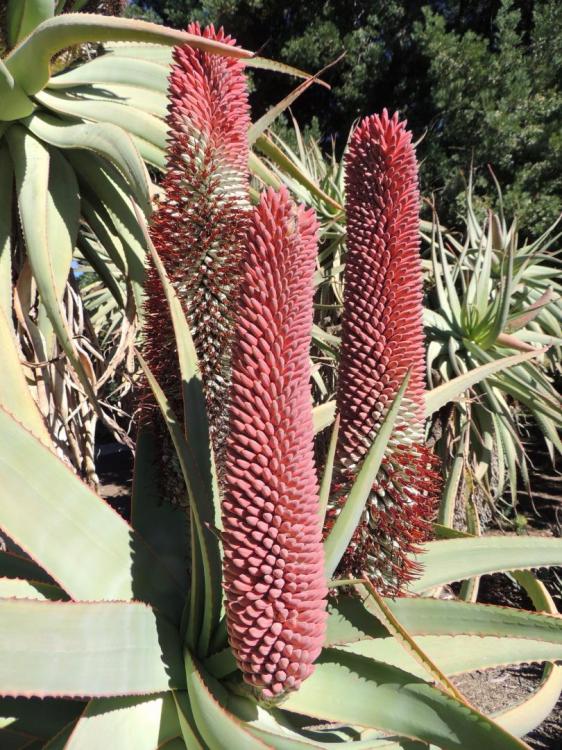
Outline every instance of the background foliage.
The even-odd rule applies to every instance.
[[[340,151],[355,118],[386,107],[407,117],[416,137],[425,136],[418,150],[422,164],[423,194],[438,192],[441,218],[450,225],[457,223],[457,211],[464,206],[464,177],[473,158],[477,171],[476,194],[493,201],[496,194],[485,167],[490,163],[503,187],[506,213],[515,213],[535,237],[547,228],[560,210],[561,187],[556,175],[562,156],[561,110],[562,106],[562,8],[556,0],[481,1],[435,0],[425,3],[409,0],[289,0],[281,4],[275,0],[133,0],[126,12],[180,27],[195,19],[222,24],[248,49],[261,49],[268,56],[314,72],[346,51],[348,56],[324,76],[332,85],[331,93],[316,86],[293,107],[300,125],[310,125],[327,140],[335,134]],[[269,75],[255,76],[260,102],[274,102],[291,84]]]

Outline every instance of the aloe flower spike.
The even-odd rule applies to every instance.
[[[419,249],[419,199],[417,163],[410,133],[396,114],[390,119],[387,112],[365,118],[353,133],[346,158],[347,248],[341,352],[337,404],[341,420],[336,461],[338,473],[334,489],[336,497],[328,515],[327,532],[331,527],[348,490],[408,369],[412,370],[395,431],[361,521],[337,572],[344,577],[360,577],[366,574],[384,593],[397,594],[418,571],[411,557],[429,537],[438,489],[435,459],[423,443],[425,374],[422,314],[422,276]]]
[[[213,444],[218,455],[222,451],[226,428],[225,390],[228,386],[230,350],[232,337],[232,300],[237,294],[240,260],[250,208],[247,131],[250,124],[248,97],[243,64],[237,60],[183,46],[174,48],[174,61],[169,81],[167,171],[162,184],[165,196],[152,220],[151,233],[156,248],[181,301],[190,326],[201,367]],[[155,270],[150,268],[147,281],[145,352],[147,360],[173,406],[181,405],[181,381],[176,367],[176,344],[161,285]],[[198,24],[191,24],[187,32],[232,45],[234,40],[210,26],[202,32]]]
[[[326,588],[323,572],[324,563],[318,508],[318,488],[314,465],[309,353],[312,322],[313,273],[315,268],[317,224],[313,212],[295,207],[284,188],[278,193],[268,190],[251,216],[248,244],[242,266],[242,281],[232,360],[230,427],[226,458],[226,494],[223,503],[224,580],[229,641],[246,682],[253,686],[260,698],[271,699],[297,688],[310,673],[324,641]]]

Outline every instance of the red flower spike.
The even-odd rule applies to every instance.
[[[243,64],[237,60],[183,46],[173,49],[174,62],[169,81],[167,172],[162,183],[165,195],[151,221],[151,235],[171,282],[177,291],[190,326],[201,367],[213,442],[217,451],[222,447],[226,426],[224,393],[228,383],[229,358],[232,336],[231,311],[239,280],[239,266],[250,208],[247,132],[250,122],[248,98]],[[172,404],[181,408],[181,382],[178,371],[175,339],[162,288],[155,270],[150,268],[147,280],[145,356]],[[202,32],[198,24],[191,24],[187,31],[234,46],[234,40],[210,26]]]
[[[435,458],[423,444],[425,374],[422,314],[422,276],[419,252],[419,200],[417,164],[410,133],[396,115],[389,119],[386,109],[382,115],[364,118],[350,140],[346,163],[347,256],[346,261],[341,352],[337,401],[340,418],[339,442],[337,455],[339,500],[328,515],[327,531],[331,527],[348,490],[409,368],[411,373],[395,432],[363,517],[337,573],[345,577],[358,577],[367,574],[382,592],[395,595],[418,571],[410,558],[429,537],[438,491],[438,476],[435,471]]]
[[[278,194],[272,190],[264,193],[250,220],[248,246],[243,261],[239,308],[232,357],[230,424],[225,467],[226,490],[223,505],[224,580],[229,641],[245,679],[262,698],[270,699],[297,688],[310,673],[323,644],[326,618],[324,563],[318,507],[318,489],[314,465],[309,353],[312,322],[313,274],[315,269],[317,224],[313,212],[295,207],[284,187]]]

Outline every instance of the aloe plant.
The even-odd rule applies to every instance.
[[[284,748],[344,746],[396,750],[414,742],[447,748],[492,746],[500,750],[527,747],[514,736],[528,731],[550,711],[562,688],[560,668],[547,664],[542,685],[528,701],[492,719],[469,706],[449,678],[462,671],[523,661],[550,662],[562,657],[562,628],[549,594],[529,573],[515,573],[540,612],[525,612],[421,596],[448,582],[497,571],[523,571],[560,562],[561,540],[469,538],[441,527],[440,533],[459,536],[427,544],[423,574],[412,586],[410,599],[383,599],[368,579],[333,579],[401,422],[407,417],[408,377],[396,379],[371,444],[358,462],[344,506],[321,549],[321,514],[328,504],[335,437],[317,497],[312,458],[314,414],[308,392],[308,363],[315,226],[311,215],[293,206],[285,192],[265,194],[249,221],[234,334],[226,490],[217,481],[207,386],[181,284],[174,284],[149,237],[141,211],[133,205],[135,225],[153,261],[174,332],[181,386],[169,395],[140,353],[138,358],[170,436],[185,483],[189,513],[166,504],[157,475],[158,445],[149,425],[142,426],[138,436],[130,523],[121,518],[60,460],[30,389],[4,305],[0,311],[0,337],[4,359],[0,374],[0,526],[8,539],[0,554],[0,605],[3,625],[0,661],[0,737],[9,747],[82,748],[94,747],[177,748]],[[423,395],[423,405],[429,414],[482,377],[535,357],[534,350],[483,365]],[[324,600],[326,587],[338,592],[345,585],[347,593]],[[277,492],[280,500],[269,509],[264,498]],[[327,419],[316,411],[316,427]]]
[[[431,252],[430,270],[431,296],[424,318],[430,340],[427,352],[428,376],[432,385],[443,383],[455,376],[519,351],[542,351],[540,357],[493,376],[475,386],[469,397],[450,407],[438,447],[448,464],[454,460],[464,468],[449,485],[442,504],[441,520],[450,522],[459,485],[479,487],[488,501],[511,514],[517,503],[518,475],[527,490],[531,487],[526,453],[523,444],[521,422],[529,414],[541,431],[553,461],[562,451],[559,431],[562,427],[560,400],[553,379],[560,353],[562,336],[557,256],[546,251],[557,239],[555,225],[534,243],[519,245],[516,222],[508,226],[502,213],[489,213],[482,224],[476,218],[469,184],[465,236],[462,240],[437,225],[425,237]],[[501,500],[508,491],[510,500]]]
[[[253,748],[326,747],[336,744],[388,750],[413,739],[445,748],[491,746],[502,749],[526,747],[509,732],[525,733],[550,711],[562,687],[561,668],[547,666],[543,685],[526,702],[491,720],[465,703],[448,678],[462,671],[524,661],[551,661],[562,657],[562,625],[544,588],[529,574],[520,578],[542,614],[419,596],[449,581],[501,570],[521,570],[559,563],[562,550],[560,539],[448,539],[430,543],[424,556],[424,573],[413,588],[414,598],[383,600],[366,586],[367,598],[344,595],[330,602],[323,648],[312,675],[280,703],[258,702],[246,692],[224,626],[221,581],[220,506],[212,473],[202,472],[204,455],[211,464],[213,454],[204,419],[205,400],[201,386],[184,391],[187,424],[176,418],[160,388],[145,368],[174,440],[190,494],[194,541],[189,547],[184,514],[161,502],[153,458],[156,447],[150,433],[142,430],[137,445],[131,520],[128,524],[74,475],[51,450],[48,436],[27,385],[12,338],[5,341],[1,393],[0,524],[12,541],[0,554],[0,584],[3,631],[0,670],[2,741],[8,747],[41,746],[48,748],[99,747],[100,742],[119,747]],[[154,263],[161,274],[177,336],[181,371],[191,384],[202,383],[187,322],[156,255]],[[356,482],[362,483],[385,452],[388,432],[382,429]],[[192,554],[190,585],[187,578],[186,554]],[[400,393],[388,415],[399,412]],[[346,582],[362,592],[362,582]],[[206,443],[194,438],[207,432]]]
[[[96,420],[101,416],[111,428],[117,428],[114,411],[106,403],[109,382],[128,354],[124,344],[132,340],[141,302],[146,248],[131,205],[132,196],[145,214],[150,214],[152,185],[138,146],[156,139],[163,146],[166,131],[161,120],[105,89],[94,102],[80,87],[60,88],[68,69],[78,76],[83,66],[78,56],[59,52],[91,42],[128,40],[172,45],[187,41],[216,53],[250,57],[250,53],[210,40],[150,24],[100,15],[61,12],[71,7],[78,10],[84,5],[41,0],[8,1],[5,18],[8,48],[0,63],[0,87],[2,102],[0,117],[0,166],[2,202],[0,221],[0,288],[6,316],[13,316],[9,301],[13,298],[14,328],[25,358],[30,362],[29,381],[57,446],[83,475],[95,481],[92,454]],[[76,298],[72,266],[75,253],[84,258],[107,284],[121,308],[122,343],[111,351],[110,359],[93,334],[79,294]],[[121,72],[137,95],[151,97],[154,75],[142,77],[123,64]],[[110,260],[118,273],[114,278]]]

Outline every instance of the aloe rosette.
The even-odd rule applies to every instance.
[[[229,433],[226,458],[226,491],[223,503],[224,585],[226,592],[229,641],[245,680],[267,699],[298,688],[311,671],[324,642],[326,585],[324,579],[317,483],[314,464],[309,354],[312,322],[313,277],[317,247],[317,223],[313,212],[297,208],[284,190],[265,192],[251,218],[244,257],[233,354]]]
[[[386,112],[363,119],[352,135],[346,159],[347,252],[344,285],[344,303],[337,405],[340,416],[335,485],[336,500],[328,514],[327,526],[329,530],[345,499],[346,493],[380,428],[383,417],[409,371],[408,386],[402,400],[396,428],[360,522],[337,572],[344,577],[368,576],[383,592],[396,593],[415,576],[417,568],[411,557],[429,537],[437,495],[437,476],[432,455],[423,444],[425,374],[422,317],[422,277],[419,250],[419,200],[417,164],[410,132],[396,114],[390,119]]]
[[[240,261],[250,207],[248,195],[249,187],[247,131],[250,123],[247,89],[243,66],[239,61],[183,46],[175,48],[169,87],[167,170],[162,185],[165,196],[151,220],[151,234],[159,255],[181,302],[189,323],[202,372],[211,432],[217,452],[224,437],[224,397],[229,378],[228,372],[232,332],[231,309],[237,294]],[[176,359],[174,333],[156,271],[152,268],[147,280],[145,353],[154,373],[173,404],[177,404],[181,391],[179,372],[170,365]],[[187,33],[234,47],[234,40],[211,26],[202,31],[198,24],[191,24]]]

